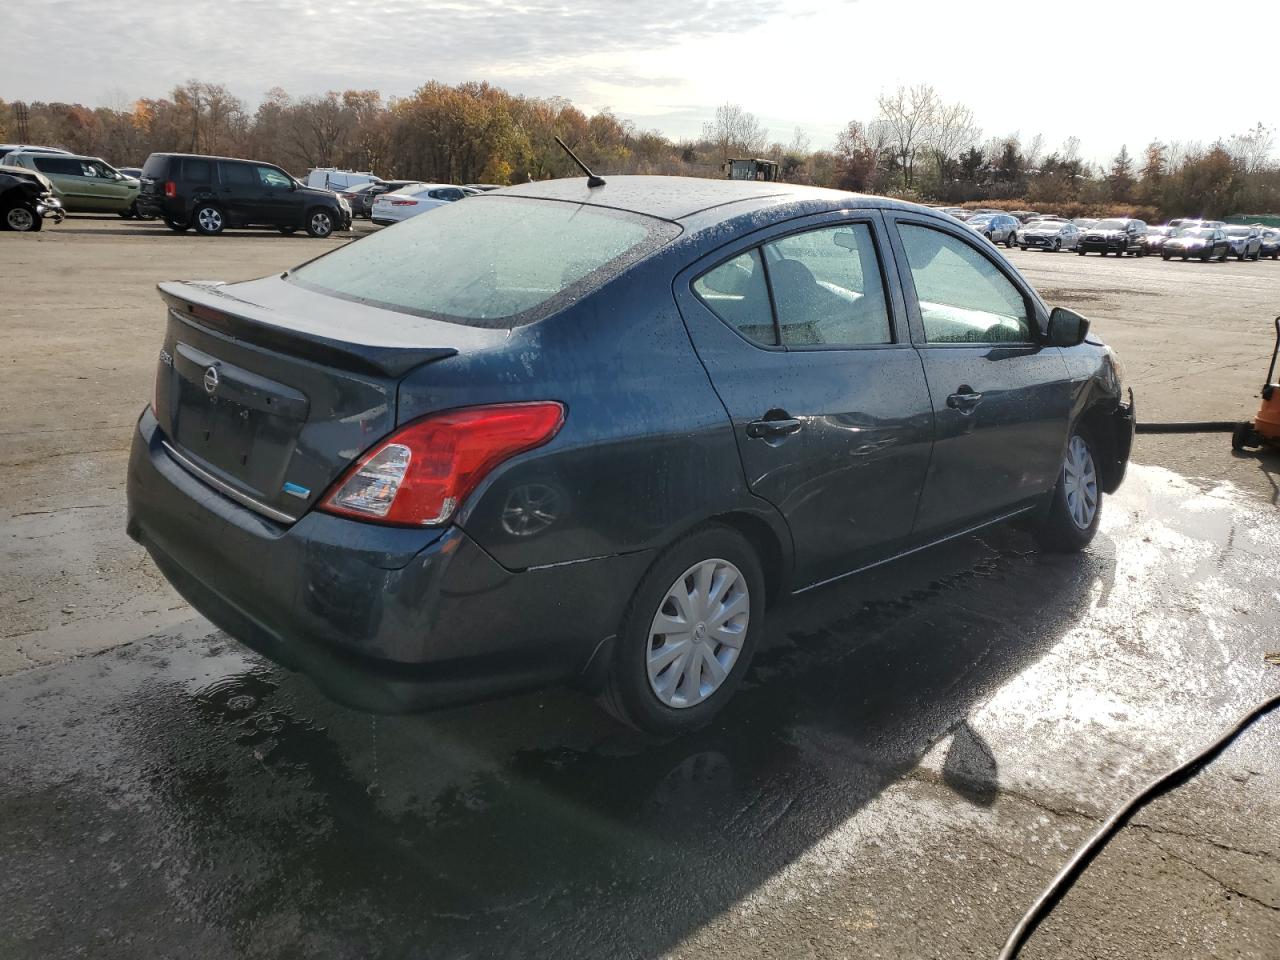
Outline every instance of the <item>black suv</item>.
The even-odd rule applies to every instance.
[[[350,229],[352,215],[348,203],[330,191],[306,187],[277,166],[261,162],[219,157],[182,154],[152,153],[143,166],[137,206],[140,212],[161,217],[170,228],[181,232],[193,227],[202,234],[215,235],[232,226],[272,226],[287,234],[304,228],[310,236],[324,238],[336,231]]]
[[[1144,221],[1128,218],[1113,218],[1100,220],[1082,233],[1076,248],[1079,255],[1083,256],[1088,252],[1095,251],[1104,256],[1108,253],[1115,253],[1118,257],[1130,253],[1141,257],[1146,255],[1145,239],[1147,227]]]

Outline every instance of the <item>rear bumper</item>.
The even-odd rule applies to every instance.
[[[127,487],[129,535],[144,546],[167,579],[200,613],[241,642],[282,665],[308,674],[325,693],[348,706],[379,712],[402,712],[467,701],[567,680],[582,672],[599,642],[615,631],[625,603],[649,559],[641,553],[515,572],[502,567],[462,531],[382,527],[312,511],[290,526],[275,523],[223,496],[186,471],[163,450],[161,432],[149,409],[141,416],[133,439]]]

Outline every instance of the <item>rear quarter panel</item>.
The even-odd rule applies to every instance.
[[[641,263],[560,314],[514,330],[502,348],[456,357],[410,374],[400,388],[399,419],[403,422],[429,411],[474,404],[528,400],[559,400],[568,408],[564,427],[548,445],[513,459],[494,471],[464,505],[456,522],[508,570],[565,563],[662,547],[704,519],[736,508],[754,512],[767,509],[748,494],[729,419],[692,348],[670,292],[676,261],[661,255]],[[521,504],[532,499],[544,505],[543,516],[530,525],[513,522]]]

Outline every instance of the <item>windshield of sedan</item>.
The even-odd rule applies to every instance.
[[[611,209],[558,201],[483,195],[462,203],[449,204],[347,245],[287,273],[287,280],[318,292],[400,312],[478,327],[507,328],[541,319],[595,289],[678,235],[681,228],[670,222]]]
[[[1225,232],[1230,236],[1245,237],[1249,236],[1251,232],[1250,228],[1246,227],[1227,227]]]
[[[993,215],[982,214],[970,217],[966,222],[972,225],[976,225],[989,224],[994,219]]]
[[[1097,222],[1094,226],[1095,229],[1104,230],[1122,230],[1126,229],[1127,221],[1120,219],[1110,219]]]
[[[1207,239],[1212,238],[1215,231],[1211,228],[1197,227],[1180,229],[1175,236],[1180,237],[1202,238]]]
[[[1154,236],[1168,236],[1172,234],[1174,228],[1159,226],[1148,228],[1148,234]]]

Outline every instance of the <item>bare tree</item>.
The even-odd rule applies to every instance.
[[[1259,121],[1255,127],[1243,134],[1235,134],[1230,137],[1226,146],[1227,151],[1246,174],[1253,174],[1268,166],[1274,142],[1273,130]]]
[[[977,143],[981,130],[977,127],[971,108],[959,103],[947,104],[937,100],[927,134],[928,152],[933,160],[939,191],[944,187],[959,156]]]
[[[1044,135],[1037,133],[1032,139],[1024,151],[1024,158],[1026,165],[1029,170],[1033,170],[1038,168],[1043,157],[1044,145]]]
[[[878,99],[879,115],[877,119],[885,125],[893,144],[893,150],[903,172],[903,185],[909,189],[913,184],[915,159],[927,142],[939,101],[933,86],[921,84],[909,88],[901,85],[891,94],[881,94]]]
[[[810,152],[811,140],[807,133],[801,127],[796,126],[794,130],[793,138],[787,150],[788,153],[799,155],[806,155]]]
[[[754,155],[763,152],[768,141],[768,130],[760,125],[756,117],[737,104],[726,103],[718,107],[713,121],[703,125],[703,139],[715,148],[718,159],[725,159],[735,154]]]

